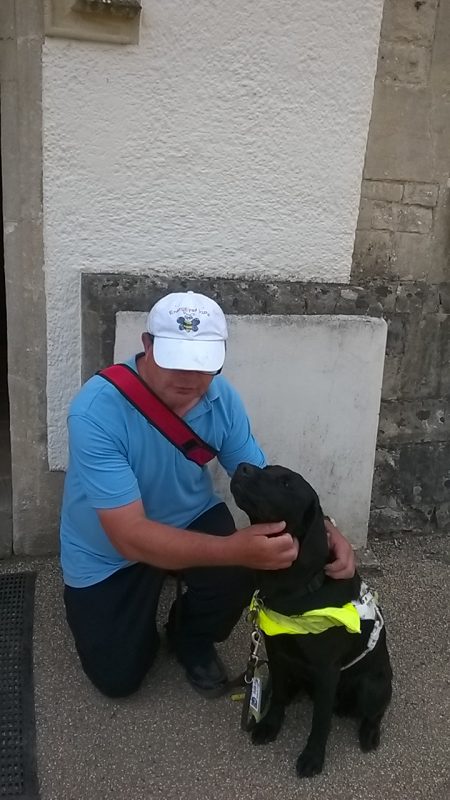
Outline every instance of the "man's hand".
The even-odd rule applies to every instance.
[[[298,540],[293,538],[289,533],[284,532],[286,525],[285,521],[277,523],[256,524],[237,531],[225,540],[232,554],[232,564],[260,570],[275,570],[289,568],[297,557],[299,549]]]
[[[355,558],[353,550],[349,542],[342,534],[328,519],[324,520],[327,533],[330,552],[334,559],[333,561],[325,566],[325,571],[328,576],[335,579],[347,579],[352,578],[355,572]]]

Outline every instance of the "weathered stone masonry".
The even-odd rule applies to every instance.
[[[386,294],[382,304],[389,328],[372,502],[371,530],[384,533],[397,530],[450,529],[450,444],[448,416],[450,385],[449,278],[450,228],[449,187],[450,75],[450,3],[437,0],[385,0],[376,80],[351,278],[361,286],[374,280]]]
[[[169,291],[195,289],[214,296],[228,314],[363,314],[385,317],[389,325],[370,528],[370,532],[387,533],[397,530],[423,531],[427,527],[448,529],[450,519],[448,502],[450,454],[448,400],[450,375],[441,369],[441,363],[450,356],[449,320],[450,306],[450,285],[440,287],[399,282],[384,283],[370,282],[365,285],[309,284],[298,282],[270,282],[223,279],[171,278],[151,276],[86,274],[82,276],[83,340],[84,379],[112,360],[115,334],[115,314],[119,311],[147,311],[149,306]]]

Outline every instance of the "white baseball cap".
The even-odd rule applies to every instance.
[[[207,296],[190,291],[179,293],[172,293],[165,296],[152,307],[147,319],[147,331],[154,336],[153,349],[153,357],[160,367],[171,369],[216,372],[222,368],[225,358],[225,344],[228,334],[224,313],[218,304]]]

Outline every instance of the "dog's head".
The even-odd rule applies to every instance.
[[[323,515],[318,496],[310,484],[299,474],[285,467],[276,465],[260,468],[243,462],[237,468],[232,478],[230,488],[237,505],[247,514],[252,524],[269,522],[286,521],[286,530],[299,541],[299,555],[294,564],[287,569],[275,571],[258,571],[257,580],[262,596],[271,608],[282,613],[294,613],[297,600],[307,589],[309,583],[323,568],[329,557],[328,543]]]

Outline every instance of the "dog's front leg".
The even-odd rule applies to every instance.
[[[298,758],[296,767],[298,777],[311,777],[321,772],[323,767],[327,740],[329,733],[336,691],[340,675],[339,668],[327,666],[325,667],[317,667],[317,672],[314,678],[313,697],[313,715],[311,731],[305,748]]]
[[[284,718],[285,705],[276,701],[272,697],[269,708],[263,719],[254,726],[252,733],[252,742],[257,745],[261,744],[265,744],[275,740],[281,728]]]

